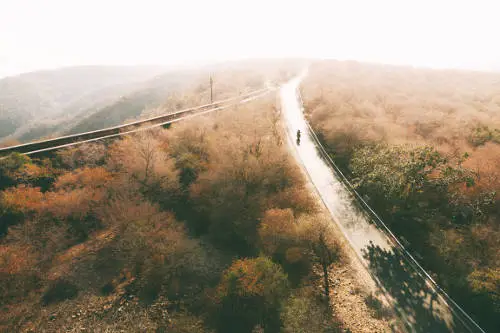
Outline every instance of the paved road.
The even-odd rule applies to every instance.
[[[295,155],[317,189],[327,208],[364,265],[368,270],[394,308],[401,319],[408,332],[475,332],[480,330],[468,329],[458,317],[424,277],[418,274],[416,269],[408,263],[401,251],[394,247],[389,238],[360,210],[351,194],[339,180],[338,176],[321,156],[310,132],[302,111],[302,106],[297,91],[301,77],[292,80],[281,88],[281,95],[282,111],[286,124],[289,137],[289,142],[295,150]],[[296,145],[296,133],[298,129],[302,132],[300,145]]]

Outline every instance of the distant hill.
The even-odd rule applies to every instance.
[[[209,75],[214,76],[214,99],[222,99],[242,93],[240,87],[250,90],[262,88],[269,79],[282,80],[292,72],[296,72],[303,62],[296,59],[251,59],[253,60],[234,61],[201,66],[194,68],[186,67],[175,69],[152,67],[113,67],[97,66],[75,67],[29,73],[0,80],[0,141],[9,141],[16,140],[24,143],[42,138],[90,131],[121,124],[127,121],[209,102],[210,100]]]
[[[99,105],[130,91],[133,85],[153,77],[153,76],[166,70],[159,67],[145,66],[130,67],[106,66],[82,66],[43,71],[33,72],[5,78],[0,80],[0,138],[11,136],[15,138],[20,136],[29,131],[34,124],[39,125],[50,119],[56,118],[60,120],[73,116],[73,113]],[[50,127],[58,121],[49,121],[44,127]]]
[[[194,84],[200,81],[202,74],[198,71],[177,71],[157,76],[136,86],[134,90],[128,93],[123,95],[96,111],[92,110],[87,110],[83,112],[84,118],[72,123],[74,124],[66,133],[71,134],[88,131],[121,124],[127,120],[134,119],[140,116],[144,109],[149,108],[154,108],[163,104],[171,93],[183,91]]]

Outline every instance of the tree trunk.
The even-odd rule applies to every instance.
[[[325,296],[328,303],[329,305],[330,296],[329,298],[330,293],[329,280],[328,270],[328,266],[326,263],[322,263],[324,278],[324,286]]]

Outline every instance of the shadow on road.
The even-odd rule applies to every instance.
[[[446,321],[438,314],[443,313],[439,310],[444,306],[434,291],[426,285],[425,280],[416,273],[414,269],[407,264],[398,250],[389,251],[371,243],[363,250],[363,257],[369,262],[369,268],[378,279],[382,285],[394,299],[396,308],[399,312],[408,316],[404,322],[406,329],[410,332],[462,332],[463,328],[454,326],[453,320]]]

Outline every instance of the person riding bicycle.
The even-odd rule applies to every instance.
[[[299,130],[297,130],[297,145],[301,145],[300,144],[301,131]]]

